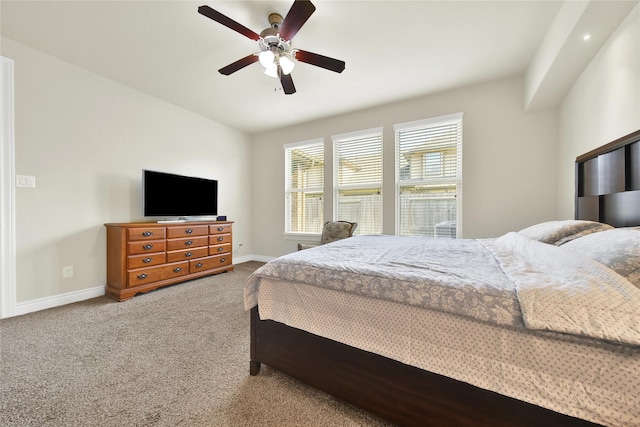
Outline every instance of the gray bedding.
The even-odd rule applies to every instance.
[[[245,288],[245,305],[247,309],[256,305],[260,279],[266,277],[307,284],[394,302],[452,313],[495,324],[556,331],[640,345],[640,290],[611,270],[577,254],[568,255],[560,248],[535,241],[514,232],[496,239],[439,239],[420,237],[378,236],[358,236],[283,256],[264,265],[251,276]]]
[[[504,275],[494,256],[475,240],[433,239],[421,237],[373,236],[358,236],[310,249],[289,254],[267,263],[253,274],[245,291],[245,304],[248,308],[258,303],[254,295],[260,277],[271,277],[333,289],[420,307],[435,309],[471,316],[476,319],[504,325],[523,326],[513,283]]]

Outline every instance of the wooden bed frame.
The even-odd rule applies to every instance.
[[[635,226],[640,225],[640,130],[632,133],[578,157],[576,161],[576,202],[575,206],[576,214],[576,219],[592,220],[610,224],[615,227]]]
[[[365,410],[393,423],[405,426],[596,426],[591,422],[571,417],[525,402],[417,368],[273,321],[259,319],[258,306],[251,309],[251,322],[250,375],[258,375],[262,363]],[[618,226],[640,225],[640,171],[640,130],[576,158],[576,218],[596,220]]]

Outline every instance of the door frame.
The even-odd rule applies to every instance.
[[[0,56],[0,121],[2,132],[0,132],[0,166],[2,167],[0,175],[0,318],[11,317],[15,315],[16,303],[16,254],[15,231],[15,145],[14,122],[14,60]]]

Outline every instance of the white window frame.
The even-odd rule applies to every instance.
[[[377,127],[364,130],[334,135],[332,137],[333,177],[333,218],[336,220],[354,220],[349,218],[341,218],[338,211],[339,207],[339,192],[342,190],[357,189],[378,189],[380,193],[379,224],[379,234],[382,234],[383,226],[383,194],[384,160],[384,140],[383,127]],[[381,173],[379,182],[373,182],[365,184],[339,185],[339,179],[340,169],[338,144],[342,143],[349,140],[364,139],[371,137],[380,137],[380,161]],[[361,222],[355,232],[357,234],[365,228]]]
[[[407,182],[401,182],[400,169],[400,161],[399,132],[432,127],[440,126],[452,123],[458,123],[460,127],[459,132],[460,137],[458,141],[456,165],[456,176],[451,178],[437,176],[439,177],[430,178],[423,173],[422,179],[416,181],[416,183],[428,185],[431,184],[456,184],[456,237],[460,239],[463,235],[463,217],[462,213],[463,199],[463,169],[462,165],[463,151],[463,113],[455,113],[453,114],[426,119],[402,123],[394,125],[395,145],[395,205],[396,221],[395,226],[396,234],[400,236],[401,228],[401,218],[400,187]]]
[[[317,138],[315,139],[287,144],[283,145],[285,160],[285,230],[284,236],[288,238],[307,238],[313,236],[319,236],[322,230],[320,229],[316,232],[311,232],[307,233],[291,231],[292,220],[291,215],[291,197],[292,193],[303,192],[317,192],[322,193],[323,200],[325,199],[324,188],[324,183],[326,180],[326,175],[323,170],[323,176],[322,185],[315,187],[307,187],[300,189],[292,189],[290,180],[291,176],[291,164],[289,154],[293,149],[302,148],[321,144],[323,152],[323,162],[324,158],[325,142],[324,138]]]

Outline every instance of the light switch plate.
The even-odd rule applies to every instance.
[[[16,187],[31,188],[35,188],[36,186],[36,176],[16,175]]]

